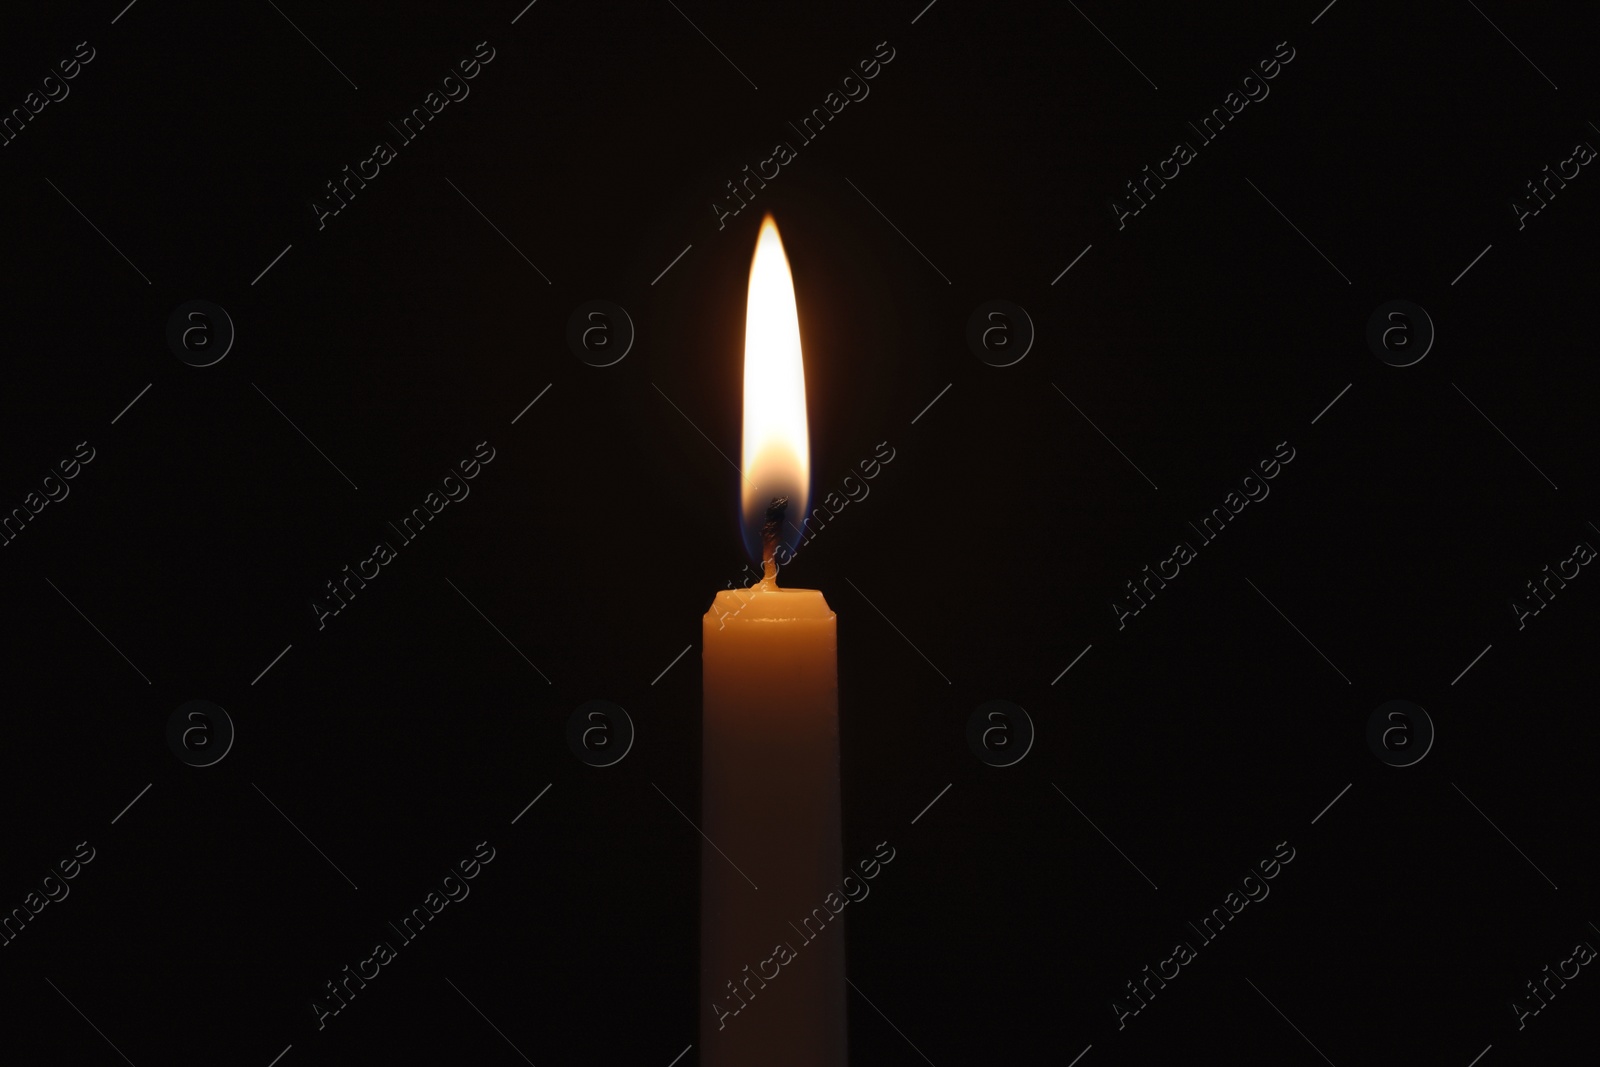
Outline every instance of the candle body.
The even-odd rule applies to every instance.
[[[701,903],[701,1063],[710,1067],[832,1067],[846,1064],[844,937],[842,911],[842,853],[838,743],[836,619],[820,592],[762,586],[718,593],[703,622],[702,898]]]

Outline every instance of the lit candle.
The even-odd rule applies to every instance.
[[[818,590],[779,589],[776,564],[786,559],[809,504],[809,451],[802,356],[792,276],[771,216],[763,221],[751,267],[745,337],[742,510],[746,547],[763,558],[764,580],[749,589],[719,591],[703,621],[703,708],[701,964],[702,1020],[701,1062],[709,1067],[829,1067],[846,1063],[844,932],[834,908],[842,878],[835,616]]]

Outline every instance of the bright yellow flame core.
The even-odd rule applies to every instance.
[[[760,530],[768,504],[777,496],[789,497],[788,519],[798,527],[808,509],[809,469],[809,444],[804,377],[797,309],[791,272],[774,219],[769,215],[763,220],[752,262],[748,294],[744,363],[742,463],[744,474],[742,509],[747,529]]]

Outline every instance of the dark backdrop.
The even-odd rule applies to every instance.
[[[845,861],[888,841],[897,857],[845,913],[856,1063],[1155,1063],[1196,1056],[1283,1063],[1539,1063],[1591,1037],[1600,980],[1584,968],[1536,1015],[1524,984],[1600,938],[1592,858],[1596,578],[1587,566],[1520,623],[1512,600],[1596,531],[1592,254],[1600,192],[1586,166],[1520,227],[1513,201],[1597,132],[1593,15],[1496,3],[1179,5],[907,3],[341,4],[97,0],[0,15],[0,106],[55,94],[0,147],[7,285],[0,506],[38,509],[0,550],[7,641],[0,908],[16,909],[82,841],[95,851],[0,951],[7,1061],[93,1063],[667,1063],[701,1040],[697,977],[699,617],[744,564],[736,517],[743,289],[762,211],[775,213],[795,271],[818,498],[886,443],[895,456],[784,573],[838,611]],[[311,1002],[483,840],[495,859],[321,1031]],[[313,602],[485,440],[495,456],[455,501],[320,630]],[[484,40],[494,59],[322,229],[311,203]],[[567,746],[568,716],[594,698],[625,707],[637,736],[620,764],[588,767]],[[564,336],[574,308],[598,298],[624,307],[638,336],[621,363],[586,366]],[[968,746],[968,716],[992,698],[1025,708],[1037,737],[1020,763],[993,768]],[[992,298],[1024,307],[1037,336],[1021,363],[990,366],[966,342],[969,316]],[[1369,715],[1390,699],[1426,708],[1435,736],[1421,763],[1388,767],[1366,740]],[[166,739],[170,716],[191,699],[223,707],[237,735],[220,763],[187,766]],[[195,298],[224,308],[236,335],[220,363],[188,366],[166,338],[174,309]],[[894,56],[810,145],[789,129],[884,40]],[[1211,945],[1189,931],[1275,848],[1295,856]],[[1281,45],[1294,56],[1209,146],[1188,130]],[[1210,545],[1189,530],[1284,443],[1294,456]],[[799,155],[723,228],[711,204],[781,139]],[[1111,201],[1183,138],[1198,155],[1120,227]],[[1198,554],[1123,624],[1112,601],[1186,538]],[[1137,1015],[1125,987],[1182,939],[1199,952]],[[1385,349],[1366,340],[1374,310],[1398,298],[1413,309]],[[1412,710],[1382,752],[1411,759],[1430,732]],[[184,751],[214,755],[226,729],[214,712]],[[69,82],[42,82],[83,40],[94,53]],[[228,330],[208,310],[190,347],[214,353]],[[1013,311],[1002,323],[1013,355],[1029,330]]]

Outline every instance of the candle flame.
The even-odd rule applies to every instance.
[[[776,225],[770,213],[762,222],[751,266],[748,294],[744,360],[742,462],[743,473],[742,512],[745,543],[753,559],[762,559],[761,535],[768,507],[775,498],[786,497],[788,504],[779,542],[794,548],[809,505],[809,440],[803,363],[793,279]]]

